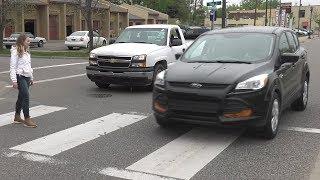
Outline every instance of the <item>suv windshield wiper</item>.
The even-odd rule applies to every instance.
[[[117,43],[129,43],[127,42],[121,41],[119,42],[114,42]]]
[[[231,63],[246,64],[252,64],[252,62],[245,61],[231,60],[218,60],[213,62],[224,63]]]
[[[145,42],[131,42],[134,43],[143,43],[147,44],[151,44],[153,43]]]

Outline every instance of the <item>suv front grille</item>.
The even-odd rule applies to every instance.
[[[230,85],[226,84],[217,84],[203,83],[199,83],[203,86],[199,88],[202,89],[200,88],[210,89],[224,89],[228,87]],[[173,87],[177,87],[192,88],[191,85],[193,83],[187,82],[169,82],[169,85]]]

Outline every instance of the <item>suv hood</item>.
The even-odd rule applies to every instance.
[[[147,54],[147,55],[155,51],[165,48],[164,46],[160,46],[153,44],[132,43],[131,43],[116,43],[114,44],[102,47],[95,49],[92,51],[91,52],[98,55],[113,56],[131,56],[129,57],[136,55]]]
[[[166,76],[166,80],[170,82],[182,82],[199,83],[222,84],[233,84],[236,82],[242,77],[253,72],[254,71],[264,67],[263,66],[267,63],[249,64],[223,63],[192,63],[178,62],[169,66],[167,72]]]

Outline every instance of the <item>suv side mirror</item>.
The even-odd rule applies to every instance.
[[[182,40],[180,39],[172,39],[170,44],[171,48],[173,46],[181,46],[182,44]]]
[[[109,40],[109,44],[114,44],[116,41],[116,39],[112,38]]]
[[[296,63],[299,59],[300,58],[299,55],[297,55],[293,53],[282,53],[281,58],[280,60],[281,64],[288,63]]]

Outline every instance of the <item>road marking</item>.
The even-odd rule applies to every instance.
[[[37,84],[47,82],[55,81],[60,80],[69,79],[77,77],[85,76],[87,74],[78,74],[79,75],[64,76],[66,77],[55,78],[43,80],[35,81],[34,84]],[[12,89],[12,85],[8,85],[4,87],[9,88],[11,87]]]
[[[197,128],[172,141],[154,152],[126,168],[127,171],[119,171],[108,168],[103,170],[102,173],[116,176],[122,178],[127,178],[129,174],[133,177],[138,177],[135,179],[141,179],[136,172],[149,174],[166,177],[181,179],[189,179],[192,177],[206,165],[211,161],[239,137],[242,131],[233,130],[226,130],[222,131],[209,129]]]
[[[75,63],[65,64],[54,65],[48,66],[36,67],[32,68],[35,70],[42,69],[52,68],[59,67],[63,67],[70,66],[79,65],[88,64],[88,62],[83,62],[79,63]],[[10,73],[10,71],[2,71],[4,72],[0,72],[0,74],[3,74]]]
[[[99,173],[103,175],[109,176],[116,177],[123,179],[143,180],[175,180],[174,178],[160,177],[162,176],[155,175],[139,172],[127,170],[120,170],[116,168],[106,168],[102,170]]]
[[[46,136],[20,145],[10,148],[12,150],[23,151],[42,155],[53,156],[60,153],[102,136],[132,124],[146,118],[147,116],[126,114],[113,113],[111,114],[82,124],[51,134]]]
[[[293,127],[285,127],[281,129],[284,129],[282,130],[294,131],[303,132],[312,133],[316,133],[320,134],[320,129],[310,128]]]
[[[6,98],[0,98],[0,100],[4,100]]]
[[[30,116],[34,118],[37,117],[51,113],[58,111],[64,110],[67,108],[61,107],[48,106],[42,105],[38,105],[40,106],[37,106],[30,108]],[[15,113],[16,112],[12,112],[8,113],[0,115],[0,127],[3,126],[14,123],[13,122],[13,120]]]

